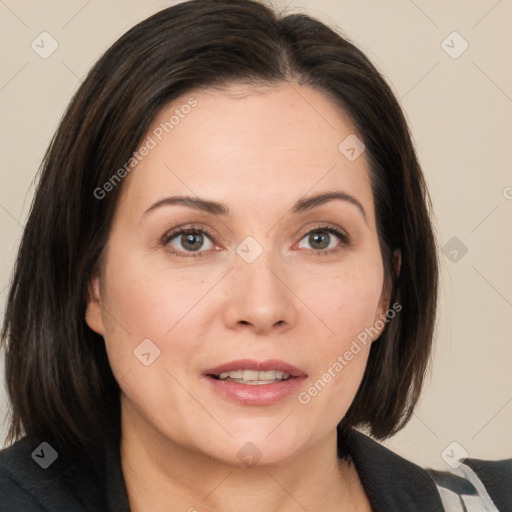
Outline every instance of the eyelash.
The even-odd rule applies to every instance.
[[[301,240],[313,233],[322,232],[333,234],[339,238],[341,242],[341,245],[327,250],[315,250],[311,249],[312,253],[318,256],[324,256],[339,251],[342,247],[350,244],[350,238],[346,233],[330,225],[321,225],[303,233],[300,239]],[[180,228],[165,235],[162,239],[162,245],[165,247],[175,238],[181,235],[196,234],[206,234],[215,245],[215,236],[205,228],[196,228],[190,227],[188,228]],[[191,251],[171,251],[172,254],[181,257],[189,258],[190,257],[201,257],[208,251],[199,251],[195,252]]]

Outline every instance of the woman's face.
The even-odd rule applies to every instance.
[[[99,273],[90,281],[93,298],[86,311],[89,326],[104,336],[109,360],[122,391],[123,427],[152,431],[159,439],[230,464],[240,464],[245,455],[262,464],[279,464],[327,439],[348,409],[363,377],[371,343],[364,329],[382,326],[381,316],[389,306],[383,290],[383,274],[367,158],[354,143],[354,132],[346,118],[324,94],[304,86],[286,84],[261,90],[234,85],[224,92],[204,91],[185,95],[160,112],[145,138],[139,152],[140,162],[126,176]],[[326,193],[340,194],[339,198],[320,199]]]

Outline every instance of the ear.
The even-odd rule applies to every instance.
[[[391,280],[385,279],[385,281],[382,292],[376,312],[374,324],[375,328],[378,332],[378,336],[374,336],[373,340],[376,341],[384,329],[386,316],[390,308],[392,285],[394,278],[400,274],[401,264],[401,249],[395,249],[392,258],[392,267],[395,275]]]
[[[88,284],[88,294],[85,318],[87,325],[95,332],[103,336],[105,332],[105,327],[103,322],[102,307],[102,303],[100,291],[100,278],[98,273],[95,273],[91,278]]]

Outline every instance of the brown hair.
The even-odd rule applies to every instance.
[[[65,447],[85,447],[108,441],[110,433],[119,431],[119,387],[111,371],[102,338],[87,327],[84,319],[88,281],[106,242],[121,183],[100,200],[95,193],[133,155],[158,111],[174,98],[199,88],[219,87],[237,82],[271,85],[283,81],[305,84],[323,92],[343,107],[365,145],[370,168],[379,240],[386,278],[391,287],[391,303],[400,303],[403,311],[387,324],[378,341],[372,344],[366,371],[354,401],[338,427],[364,426],[379,440],[392,435],[406,424],[419,397],[429,360],[434,330],[438,280],[437,252],[429,214],[430,200],[402,110],[385,80],[360,50],[328,26],[303,14],[283,15],[253,0],[194,0],[164,9],[130,29],[99,59],[72,100],[44,157],[39,183],[20,246],[7,303],[1,341],[6,347],[6,382],[13,412],[7,442],[15,441],[24,434]],[[399,275],[393,274],[393,250],[401,249],[402,263]]]

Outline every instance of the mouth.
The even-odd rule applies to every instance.
[[[214,390],[230,400],[234,400],[245,405],[270,405],[288,396],[296,390],[308,375],[300,369],[283,361],[275,360],[258,361],[245,359],[230,362],[207,370],[204,373]]]

